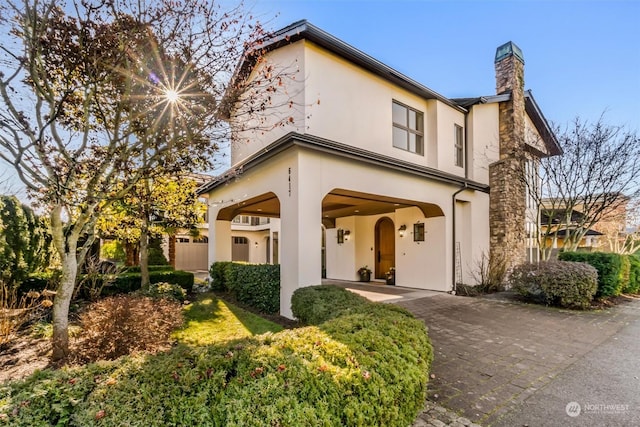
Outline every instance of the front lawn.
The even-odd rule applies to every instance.
[[[218,299],[213,294],[207,293],[198,296],[197,300],[186,306],[184,311],[185,323],[181,329],[173,333],[172,337],[185,344],[196,346],[206,346],[236,339],[244,338],[269,332],[279,332],[283,327],[247,311]]]

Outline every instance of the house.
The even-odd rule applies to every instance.
[[[556,140],[531,92],[523,89],[524,58],[519,48],[510,42],[498,48],[495,60],[497,94],[466,99],[449,99],[303,20],[276,32],[261,46],[268,64],[298,67],[302,78],[290,83],[286,94],[291,102],[282,102],[282,115],[292,114],[289,106],[296,105],[292,127],[264,127],[259,131],[236,129],[236,136],[245,142],[231,146],[232,169],[241,174],[226,174],[199,188],[209,199],[209,263],[233,259],[233,220],[239,215],[278,219],[277,240],[271,233],[262,240],[248,238],[248,245],[268,241],[269,261],[281,264],[281,314],[291,318],[290,297],[298,287],[320,284],[323,273],[330,279],[357,280],[357,268],[367,265],[373,270],[373,277],[380,280],[394,267],[398,286],[452,292],[458,282],[471,283],[474,263],[487,251],[514,264],[524,261],[527,257],[526,217],[527,201],[521,169],[524,160],[534,165],[538,157],[561,153]],[[266,66],[261,64],[243,63],[245,68]],[[265,121],[279,114],[271,112]]]

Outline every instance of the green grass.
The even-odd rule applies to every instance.
[[[185,307],[185,323],[182,328],[173,333],[172,337],[185,344],[195,346],[205,346],[261,334],[268,332],[279,332],[283,327],[221,300],[216,298],[213,294],[206,293],[198,296],[197,300]]]

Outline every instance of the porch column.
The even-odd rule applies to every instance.
[[[209,218],[209,232],[208,255],[208,266],[217,261],[231,261],[231,222],[224,220],[216,220],[219,210],[210,207]]]
[[[291,296],[297,288],[321,284],[321,232],[322,198],[317,178],[313,180],[313,174],[305,168],[299,168],[305,172],[304,177],[292,170],[291,183],[291,192],[280,198],[281,208],[280,262],[281,274],[280,303],[280,314],[288,318],[293,318],[291,307]]]

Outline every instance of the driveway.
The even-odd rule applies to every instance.
[[[490,298],[469,298],[444,294],[435,294],[421,298],[395,302],[425,321],[434,347],[435,357],[429,389],[429,399],[485,426],[623,426],[640,425],[640,366],[638,362],[640,355],[640,299],[610,309],[593,312],[577,312]],[[572,401],[580,405],[580,414],[575,417],[578,407]]]

